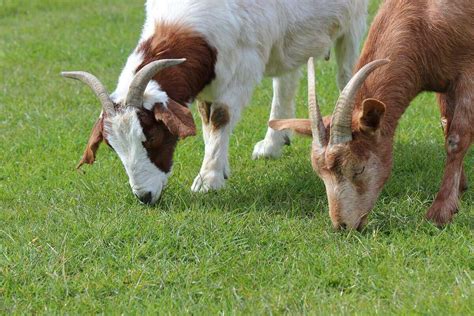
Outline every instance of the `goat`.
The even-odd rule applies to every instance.
[[[288,121],[273,121],[268,124],[276,130],[293,129],[304,135],[312,135],[312,166],[325,183],[329,204],[330,217],[336,228],[360,229],[366,225],[367,217],[391,172],[394,135],[399,120],[411,101],[422,91],[436,91],[443,118],[447,159],[441,187],[426,217],[440,227],[451,221],[458,208],[459,195],[467,189],[467,181],[463,166],[463,159],[474,138],[474,7],[471,0],[387,0],[382,6],[372,25],[356,69],[359,69],[339,97],[332,117],[322,117],[314,95],[314,91],[310,89],[310,120]],[[310,65],[310,77],[315,75]]]
[[[146,4],[147,17],[138,46],[130,56],[120,76],[116,90],[110,96],[97,78],[86,72],[64,72],[63,76],[80,80],[91,87],[103,105],[102,113],[95,126],[80,165],[93,163],[100,143],[104,141],[112,147],[120,158],[128,175],[133,192],[143,203],[152,204],[158,200],[171,172],[173,153],[178,140],[197,134],[189,105],[196,99],[203,124],[205,155],[201,169],[192,186],[192,191],[201,192],[222,188],[229,174],[228,149],[230,134],[239,119],[243,107],[249,102],[254,89],[264,76],[274,77],[274,95],[270,119],[294,117],[294,102],[300,66],[311,56],[326,57],[334,42],[339,71],[338,76],[339,87],[343,87],[350,78],[358,55],[359,44],[365,31],[368,0],[291,0],[279,1],[247,0],[149,0]],[[268,129],[265,139],[255,146],[253,158],[279,156],[282,148],[289,140],[290,132]]]

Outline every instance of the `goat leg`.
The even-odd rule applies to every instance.
[[[441,114],[441,124],[446,142],[448,137],[448,132],[452,123],[454,115],[455,109],[455,104],[456,106],[454,95],[438,94],[437,97],[440,110]],[[462,166],[460,183],[459,190],[460,194],[466,192],[468,188],[468,182],[466,174],[463,166]]]
[[[454,214],[457,213],[459,206],[459,196],[463,189],[467,187],[467,180],[464,172],[463,163],[464,156],[467,152],[472,141],[472,136],[474,133],[474,127],[471,126],[474,119],[474,101],[471,96],[469,82],[471,81],[465,80],[468,82],[461,82],[453,91],[454,99],[446,98],[439,98],[443,116],[447,121],[445,130],[447,158],[442,184],[433,204],[427,212],[426,217],[437,225],[442,226],[450,222]],[[453,110],[451,99],[456,105]]]

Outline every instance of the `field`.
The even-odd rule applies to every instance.
[[[253,144],[264,137],[271,99],[271,81],[267,79],[259,86],[231,141],[232,177],[223,191],[203,195],[190,193],[190,186],[199,169],[204,147],[201,136],[180,142],[175,158],[174,172],[161,203],[154,207],[141,206],[131,193],[126,175],[116,155],[103,145],[97,163],[82,174],[74,170],[100,108],[94,96],[80,84],[64,80],[59,75],[61,70],[87,70],[98,75],[112,91],[127,56],[136,45],[144,18],[143,0],[0,0],[0,314],[41,313],[81,313],[138,314],[144,312],[210,314],[341,314],[472,314],[474,310],[474,198],[472,188],[462,197],[462,207],[453,224],[440,230],[425,220],[424,215],[439,188],[445,157],[438,109],[433,94],[424,94],[415,100],[402,119],[396,138],[393,174],[370,217],[369,226],[362,232],[334,232],[328,215],[324,185],[312,171],[309,161],[310,140],[296,138],[279,161],[251,161]],[[335,82],[335,63],[331,61],[318,63],[319,95],[324,113],[330,113],[337,97]],[[303,78],[298,98],[298,117],[306,117],[306,82]],[[468,177],[474,182],[474,153],[472,149],[465,160]],[[374,0],[370,9],[372,14],[377,10],[378,2]],[[194,108],[195,120],[201,122]]]

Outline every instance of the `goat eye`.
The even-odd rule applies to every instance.
[[[364,173],[365,169],[365,166],[362,167],[355,170],[354,171],[354,177],[358,176]]]

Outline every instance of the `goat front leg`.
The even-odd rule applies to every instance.
[[[300,75],[300,70],[296,70],[283,76],[279,77],[273,79],[273,97],[270,116],[270,120],[277,119],[295,118],[295,97],[298,86]],[[290,145],[291,139],[291,131],[287,130],[279,131],[273,130],[272,128],[268,127],[265,138],[254,146],[252,157],[253,159],[266,158],[279,158],[282,152],[282,148],[286,145]]]
[[[456,105],[452,119],[447,125],[448,130],[445,145],[447,153],[447,159],[442,184],[433,204],[427,212],[426,217],[437,225],[442,226],[450,222],[457,211],[459,207],[459,198],[463,184],[463,161],[464,157],[467,152],[472,141],[472,136],[474,133],[474,107],[473,109],[474,100],[470,97],[469,86],[460,86],[456,91],[456,98],[454,98]],[[446,105],[450,106],[449,101]]]
[[[230,136],[241,115],[242,110],[249,101],[255,87],[261,79],[265,66],[261,61],[259,54],[252,50],[242,50],[237,54],[241,61],[232,59],[232,62],[238,66],[229,82],[222,80],[214,88],[214,96],[213,103],[209,105],[209,103],[200,106],[200,112],[203,119],[203,124],[205,143],[205,153],[203,163],[199,173],[195,179],[191,188],[193,192],[207,192],[211,190],[217,190],[224,187],[226,178],[230,176],[229,156],[228,156]],[[228,78],[223,73],[221,78]]]
[[[454,116],[456,104],[454,96],[449,96],[445,94],[438,94],[437,97],[440,109],[441,115],[441,122],[443,130],[444,136],[447,143],[448,140],[448,133],[450,129]],[[461,173],[460,183],[459,188],[460,193],[464,193],[468,188],[468,182],[467,177],[465,173],[464,166],[462,166]]]
[[[203,124],[203,133],[205,144],[205,154],[202,166],[198,175],[195,179],[191,188],[192,192],[207,192],[211,190],[217,190],[225,186],[225,180],[230,176],[230,170],[228,156],[228,151],[230,136],[233,129],[240,115],[240,108],[231,111],[231,108],[225,104],[216,102],[214,103],[199,102],[198,106],[201,116]]]

